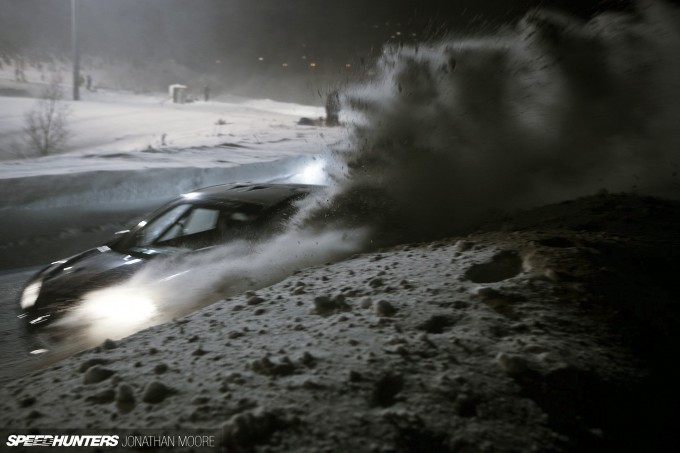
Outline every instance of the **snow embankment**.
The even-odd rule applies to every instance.
[[[504,221],[502,228],[457,239],[403,246],[300,272],[274,286],[227,299],[184,318],[96,348],[7,385],[0,399],[1,425],[45,434],[64,428],[154,430],[211,430],[230,451],[252,451],[259,446],[270,451],[535,451],[654,450],[662,447],[676,431],[677,374],[665,358],[677,352],[677,289],[670,276],[679,259],[676,238],[666,224],[678,228],[679,204],[649,198],[602,196],[536,210]]]

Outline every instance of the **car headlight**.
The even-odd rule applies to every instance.
[[[22,294],[20,303],[21,309],[25,310],[31,308],[36,302],[41,290],[42,282],[41,280],[36,280],[25,288]]]

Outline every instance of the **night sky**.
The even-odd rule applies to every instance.
[[[539,5],[563,9],[585,17],[603,9],[627,7],[631,2],[623,0],[590,1],[584,0],[523,0],[510,2],[506,0],[431,0],[409,1],[387,0],[256,0],[77,0],[80,6],[80,35],[84,54],[120,56],[132,59],[172,59],[202,72],[219,72],[219,64],[229,63],[255,67],[287,64],[292,68],[308,65],[310,61],[341,66],[371,56],[386,42],[421,40],[438,36],[445,32],[465,34],[482,30],[492,30],[500,24],[511,23],[531,8]],[[31,49],[68,52],[70,48],[70,0],[0,0],[0,44],[6,49]]]

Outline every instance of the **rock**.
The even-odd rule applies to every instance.
[[[321,316],[328,316],[339,312],[348,311],[351,309],[345,302],[345,296],[341,294],[338,294],[332,297],[324,295],[315,297],[313,301],[314,307],[313,312]]]
[[[496,360],[500,368],[508,375],[514,377],[523,375],[529,373],[530,369],[527,361],[523,358],[519,356],[501,352],[496,356]]]
[[[172,390],[160,382],[156,381],[151,381],[144,389],[142,397],[142,401],[153,404],[159,403],[161,402],[172,393]]]
[[[369,285],[369,286],[373,288],[377,288],[383,286],[384,284],[383,280],[381,278],[377,277],[370,280]]]
[[[135,401],[134,393],[134,389],[129,384],[125,383],[121,383],[117,388],[115,398],[117,402],[126,403],[130,403]]]
[[[115,372],[115,371],[103,368],[98,365],[96,365],[89,368],[85,373],[84,380],[84,384],[92,384],[100,382],[105,380],[111,377]]]
[[[422,330],[428,333],[434,334],[438,334],[443,333],[446,329],[455,324],[455,319],[448,315],[433,315],[422,323],[416,326],[417,329]]]
[[[311,354],[307,351],[305,351],[299,361],[304,365],[310,368],[313,368],[316,364],[316,358]]]
[[[96,365],[100,365],[108,363],[108,360],[100,358],[91,358],[81,363],[79,370],[82,373],[86,371],[90,368]]]
[[[32,396],[28,396],[30,397],[26,397],[20,400],[19,405],[23,408],[31,406],[36,403],[36,398]]]
[[[495,254],[489,261],[471,266],[464,274],[465,278],[475,283],[492,283],[501,281],[512,278],[520,274],[523,270],[522,259],[516,251],[504,250]]]
[[[369,297],[365,297],[361,300],[360,304],[361,308],[366,309],[370,308],[372,306],[373,302],[371,298]]]
[[[117,344],[114,340],[108,339],[107,339],[102,343],[100,348],[103,350],[111,350],[117,348]]]
[[[454,247],[455,252],[464,252],[472,249],[475,245],[475,243],[470,241],[459,240]]]
[[[258,305],[264,302],[265,300],[264,298],[254,295],[248,299],[246,303],[250,306],[257,305]]]
[[[263,358],[256,360],[251,363],[251,369],[256,373],[268,376],[284,376],[292,374],[295,372],[295,367],[288,357],[284,357],[278,362],[271,361],[268,356],[263,357]]]
[[[209,402],[210,400],[210,398],[205,396],[196,396],[191,400],[192,405],[197,405],[195,406],[203,405]]]
[[[396,314],[397,310],[392,304],[385,300],[379,300],[375,305],[375,312],[377,316],[382,317],[390,317]]]
[[[227,451],[240,451],[249,447],[267,442],[274,432],[287,426],[289,423],[272,412],[259,408],[255,410],[235,415],[221,426],[222,439],[220,443],[225,447]]]
[[[158,363],[154,368],[154,372],[157,374],[161,374],[165,373],[168,369],[168,368],[167,364],[163,363]]]

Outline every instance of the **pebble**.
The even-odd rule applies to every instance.
[[[91,358],[81,363],[79,370],[81,373],[86,371],[90,368],[96,365],[99,365],[108,363],[109,362],[105,359],[99,358]]]
[[[103,368],[98,365],[96,365],[89,368],[85,373],[84,380],[84,384],[92,384],[100,382],[105,380],[112,376],[115,372],[115,371]]]
[[[375,312],[377,316],[382,317],[390,317],[396,314],[397,310],[391,303],[385,300],[379,300],[375,305]]]
[[[142,401],[153,404],[159,403],[161,402],[172,393],[172,390],[160,382],[158,381],[151,381],[144,389],[142,397]]]
[[[257,305],[258,305],[264,302],[265,300],[264,298],[257,296],[254,295],[248,299],[246,303],[250,306]]]
[[[113,340],[109,339],[106,339],[101,345],[101,349],[104,350],[110,350],[114,349],[118,347],[117,343]]]
[[[122,403],[131,403],[135,401],[134,394],[134,390],[131,385],[125,383],[121,383],[116,390],[116,394],[115,398],[117,402]]]

